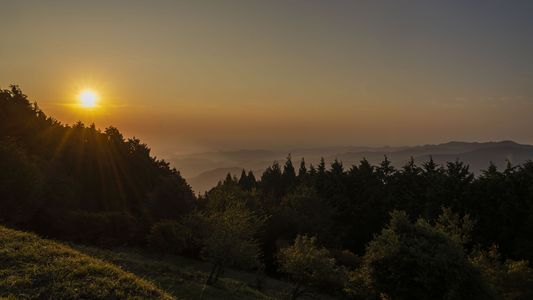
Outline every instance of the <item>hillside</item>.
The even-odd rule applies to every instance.
[[[210,286],[205,285],[205,281],[208,276],[210,267],[208,263],[171,255],[162,255],[132,248],[117,248],[110,251],[93,247],[76,245],[67,246],[60,243],[40,238],[33,234],[0,227],[0,290],[0,297],[14,298],[77,299],[206,299],[273,299],[279,297],[291,287],[288,283],[262,276],[262,293],[252,287],[258,284],[256,274],[232,270],[228,270],[224,276],[216,285]],[[331,298],[322,294],[322,298]]]
[[[93,258],[71,248],[52,241],[39,238],[35,235],[0,227],[0,297],[5,297],[17,299],[21,298],[56,299],[126,299],[173,299],[169,294],[159,289],[153,284],[102,260]]]
[[[249,300],[260,299],[281,299],[291,288],[290,283],[274,279],[264,275],[257,278],[257,274],[228,268],[221,279],[215,285],[204,285],[211,268],[210,263],[175,255],[165,255],[140,249],[128,248],[115,248],[110,250],[84,246],[75,246],[81,251],[90,255],[112,263],[126,270],[151,281],[178,299],[201,299],[205,300],[216,299],[245,299]],[[335,299],[331,296],[319,294],[320,299]],[[259,282],[261,283],[260,291],[256,288]]]

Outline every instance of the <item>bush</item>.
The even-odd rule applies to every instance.
[[[338,286],[342,286],[339,279],[341,274],[335,264],[335,260],[331,256],[328,250],[322,247],[318,247],[316,238],[307,236],[297,236],[293,245],[280,250],[279,257],[280,271],[289,275],[291,280],[295,283],[290,295],[290,299],[295,299],[310,291],[307,287],[315,286],[319,287]]]
[[[464,253],[460,244],[422,220],[412,224],[404,212],[394,211],[391,215],[390,223],[383,231],[370,242],[363,260],[363,266],[368,272],[369,279],[378,294],[382,294],[391,299],[490,299],[494,298],[488,286],[483,279],[479,270],[471,264]]]
[[[216,282],[218,278],[223,272],[226,266],[232,266],[248,270],[261,267],[259,260],[260,252],[259,246],[255,238],[259,229],[265,223],[262,219],[258,217],[241,203],[236,203],[230,203],[223,211],[211,211],[204,216],[206,224],[208,225],[209,235],[205,240],[204,256],[212,263],[213,267],[207,283],[211,284]]]

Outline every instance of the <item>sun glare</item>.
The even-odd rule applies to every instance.
[[[98,99],[98,96],[96,92],[92,90],[88,89],[81,91],[79,95],[80,105],[84,108],[92,108],[96,107]]]

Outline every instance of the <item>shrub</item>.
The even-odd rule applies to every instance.
[[[293,245],[280,250],[279,256],[280,271],[288,274],[290,278],[294,283],[293,289],[290,294],[290,299],[295,299],[310,291],[307,287],[316,286],[322,287],[338,285],[340,272],[336,266],[335,261],[331,256],[328,250],[322,247],[317,246],[317,241],[315,237],[303,236],[297,236]]]
[[[208,226],[209,234],[205,240],[204,256],[212,263],[213,267],[207,282],[209,284],[215,283],[224,270],[225,266],[234,266],[243,269],[251,269],[260,267],[259,259],[260,253],[259,246],[255,238],[259,229],[264,223],[262,219],[258,217],[241,203],[231,203],[222,211],[218,211],[214,210],[205,215],[205,221]]]
[[[407,216],[404,212],[393,211],[390,222],[386,228],[368,244],[366,253],[363,259],[363,268],[367,269],[370,281],[378,294],[382,294],[392,299],[492,299],[493,297],[488,286],[484,281],[479,270],[469,262],[460,244],[422,220],[414,224],[410,222]]]

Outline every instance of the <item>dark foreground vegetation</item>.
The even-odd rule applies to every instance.
[[[79,123],[72,126],[66,126],[47,116],[15,87],[0,92],[0,224],[35,232],[47,237],[113,249],[117,247],[139,247],[160,255],[179,255],[205,261],[211,266],[200,281],[206,286],[216,286],[231,269],[247,270],[255,280],[247,285],[261,297],[270,275],[289,282],[291,287],[281,296],[293,299],[323,293],[340,298],[363,299],[533,299],[533,271],[527,262],[533,260],[533,162],[498,170],[491,164],[476,178],[463,163],[456,161],[441,167],[430,160],[417,166],[413,160],[400,169],[393,168],[386,157],[380,165],[374,166],[363,160],[357,165],[345,167],[338,161],[311,166],[302,161],[298,167],[294,167],[290,155],[282,167],[276,162],[257,179],[253,173],[243,171],[241,178],[228,177],[206,194],[196,197],[178,171],[152,156],[148,147],[135,138],[125,139],[116,128],[99,129]],[[0,274],[7,274],[12,266],[0,255]],[[4,288],[8,296],[15,287],[8,284]],[[7,243],[2,243],[0,251],[7,249]],[[166,297],[162,294],[142,297]]]
[[[126,247],[106,249],[77,245],[67,245],[43,239],[31,234],[5,228],[0,225],[0,299],[76,299],[254,299],[274,299],[283,295],[290,287],[289,283],[265,277],[263,293],[251,287],[255,282],[255,274],[228,269],[226,276],[214,285],[206,286],[205,281],[209,274],[210,267],[208,263],[179,256],[168,255],[164,256],[141,249]]]

